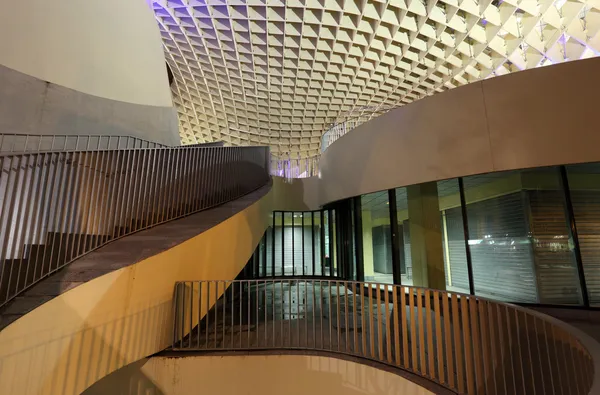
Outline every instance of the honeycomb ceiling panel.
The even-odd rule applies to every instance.
[[[397,0],[381,1],[331,0],[154,0],[152,6],[161,31],[166,57],[175,77],[172,87],[175,105],[178,109],[182,144],[192,144],[220,140],[231,145],[270,145],[275,156],[301,158],[315,156],[320,152],[321,136],[333,124],[352,118],[367,120],[362,114],[378,114],[435,93],[483,79],[531,68],[596,56],[600,49],[600,0]]]

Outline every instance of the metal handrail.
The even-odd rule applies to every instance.
[[[306,178],[316,176],[319,174],[318,167],[320,156],[315,156],[307,158],[283,158],[272,156],[271,159],[271,175],[287,179],[302,178]]]
[[[176,283],[173,302],[174,316],[172,348],[177,351],[249,350],[256,349],[306,349],[338,352],[373,360],[412,372],[461,394],[597,394],[597,350],[589,351],[589,344],[556,320],[530,310],[474,296],[430,289],[384,284],[331,280],[284,279],[280,280],[190,281]]]
[[[91,151],[121,149],[150,148],[168,148],[169,146],[136,137],[128,136],[94,135],[45,135],[23,134],[12,134],[0,133],[0,155],[17,153],[36,152],[77,151]]]
[[[269,180],[269,147],[191,147],[186,149],[173,148],[123,149],[91,151],[27,153],[0,156],[0,307],[34,284],[81,256],[117,238],[236,199],[265,185]]]
[[[271,161],[271,175],[281,177],[290,180],[296,178],[319,177],[319,163],[321,155],[327,148],[341,137],[362,124],[397,107],[387,107],[385,108],[380,108],[376,111],[368,112],[363,112],[339,122],[333,123],[321,137],[321,143],[320,154],[313,156],[304,158],[284,157],[273,157]]]

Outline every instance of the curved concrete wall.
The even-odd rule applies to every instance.
[[[0,394],[27,394],[71,395],[78,394],[103,377],[124,366],[165,349],[172,339],[172,300],[175,282],[193,279],[233,279],[245,265],[261,238],[267,226],[272,203],[270,193],[251,206],[209,230],[168,250],[132,265],[115,271],[74,288],[42,305],[11,324],[0,332]]]
[[[84,395],[117,394],[144,395],[148,394],[181,395],[197,393],[215,394],[276,395],[282,394],[291,395],[317,394],[340,395],[368,395],[383,394],[428,395],[433,393],[399,375],[359,363],[332,357],[299,355],[206,355],[208,356],[164,357],[154,357],[126,367],[105,378],[84,392]]]
[[[4,2],[0,15],[0,133],[107,135],[130,135],[169,144],[179,144],[176,110],[173,106],[160,34],[152,11],[145,0],[130,0],[82,1],[62,0],[54,1],[32,0],[21,2]]]
[[[287,180],[283,178],[274,176],[272,189],[273,193],[273,211],[310,211],[320,209],[319,198],[319,190],[320,184],[318,178],[314,177],[306,178],[302,178]]]
[[[600,59],[594,58],[516,73],[475,83],[426,98],[392,111],[360,126],[333,143],[322,156],[320,166],[319,200],[321,204],[380,190],[437,180],[488,172],[571,163],[600,161],[600,135],[597,124],[598,104],[597,98],[600,91]]]

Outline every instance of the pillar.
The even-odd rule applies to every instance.
[[[362,227],[363,249],[363,254],[364,276],[365,281],[372,281],[374,278],[373,246],[372,237],[372,220],[370,211],[362,211]]]
[[[408,211],[410,220],[411,254],[414,285],[445,290],[445,269],[444,264],[440,214],[436,181],[407,187]]]

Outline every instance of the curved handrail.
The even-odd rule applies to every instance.
[[[288,280],[197,281],[178,282],[175,287],[174,301],[173,351],[279,349],[300,349],[332,351],[378,361],[419,375],[459,393],[474,394],[520,393],[525,394],[599,394],[598,371],[600,364],[599,345],[588,337],[566,324],[545,315],[527,309],[474,296],[424,288],[337,280]]]
[[[191,147],[186,149],[165,148],[27,153],[0,156],[0,307],[31,286],[78,258],[120,237],[236,199],[269,183],[269,147]]]
[[[38,135],[32,134],[0,133],[0,154],[4,155],[17,153],[38,152],[77,151],[91,151],[121,149],[148,148],[169,148],[169,146],[137,137],[122,135],[117,136],[109,135]]]
[[[362,112],[359,114],[334,123],[324,132],[321,138],[320,154],[302,158],[299,157],[295,158],[291,156],[287,158],[273,157],[271,161],[271,175],[282,177],[286,179],[315,177],[319,175],[319,161],[322,153],[332,144],[338,139],[355,128],[372,119],[400,106],[392,106],[394,107],[379,108],[375,111],[367,112]]]

